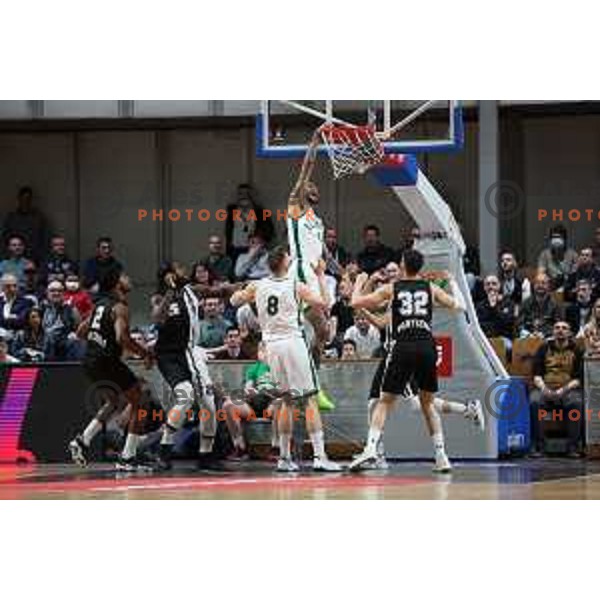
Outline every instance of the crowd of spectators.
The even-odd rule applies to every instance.
[[[568,407],[581,402],[581,353],[600,354],[600,227],[591,243],[575,249],[570,246],[564,226],[552,226],[536,265],[519,266],[514,252],[506,250],[499,255],[497,272],[480,273],[477,250],[469,246],[464,263],[475,309],[484,334],[503,345],[509,359],[515,340],[538,339],[541,345],[534,359],[533,404],[537,407],[562,399]],[[3,254],[0,265],[0,362],[79,360],[84,349],[77,335],[78,325],[91,313],[101,273],[119,263],[110,237],[98,238],[94,256],[80,263],[71,257],[63,234],[49,235],[46,218],[35,208],[32,189],[24,188],[19,192],[16,210],[5,219],[2,230]],[[239,185],[235,203],[228,205],[224,236],[211,235],[199,260],[190,267],[190,275],[200,293],[201,318],[198,342],[213,360],[256,360],[260,333],[254,305],[233,309],[228,299],[242,284],[268,275],[268,249],[278,241],[272,219],[247,220],[242,217],[252,211],[262,216],[262,207],[255,202],[252,186]],[[337,232],[332,226],[325,231],[326,273],[331,299],[328,340],[322,358],[349,360],[380,357],[382,350],[382,332],[361,313],[350,308],[351,284],[361,271],[372,277],[374,287],[397,278],[402,251],[419,243],[420,231],[414,227],[396,249],[383,244],[378,226],[371,223],[362,229],[362,248],[354,256],[339,244]],[[151,343],[153,333],[151,325],[135,330],[141,342]],[[557,362],[564,367],[560,376],[555,372]]]

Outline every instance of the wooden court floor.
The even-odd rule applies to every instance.
[[[314,474],[308,471],[293,475],[273,473],[273,464],[252,462],[241,465],[224,464],[223,472],[199,472],[190,464],[182,464],[169,474],[116,474],[109,463],[84,469],[69,465],[48,465],[26,466],[0,465],[0,499],[351,499],[355,500],[400,499],[600,499],[600,461],[556,459],[520,459],[494,462],[454,462],[455,470],[451,475],[433,475],[430,462],[395,462],[387,472],[367,471],[356,474]]]

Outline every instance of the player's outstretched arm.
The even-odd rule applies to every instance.
[[[369,310],[362,308],[360,313],[372,324],[376,327],[381,330],[385,329],[390,322],[390,318],[391,316],[389,311],[382,313],[375,313]]]
[[[452,294],[451,296],[435,284],[431,283],[432,294],[435,304],[453,311],[460,312],[464,312],[466,309],[466,304],[462,294],[456,282],[452,276],[448,275],[448,280]]]
[[[317,150],[320,140],[320,134],[318,129],[314,133],[304,158],[299,176],[289,197],[288,202],[288,213],[290,217],[295,218],[299,217],[306,208],[304,198],[304,189],[306,182],[310,180],[316,160]]]
[[[374,292],[370,293],[366,293],[364,287],[368,280],[368,274],[362,273],[357,276],[350,304],[355,309],[367,309],[374,310],[388,304],[393,295],[393,289],[391,284],[386,284],[379,288]]]
[[[230,298],[230,302],[234,307],[238,307],[242,305],[247,303],[251,303],[255,301],[256,293],[256,288],[255,284],[251,283],[243,289],[235,292]]]

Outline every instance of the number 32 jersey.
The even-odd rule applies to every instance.
[[[303,333],[299,300],[297,296],[295,279],[289,277],[281,278],[268,277],[256,282],[256,302],[258,317],[263,339],[266,342],[278,340],[290,337],[302,337]]]
[[[433,300],[430,282],[423,280],[400,280],[394,284],[394,293],[391,305],[392,316],[390,338],[396,341],[405,341],[428,340],[433,339],[432,332]]]

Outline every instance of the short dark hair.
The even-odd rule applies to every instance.
[[[122,274],[123,270],[118,264],[114,264],[107,270],[101,274],[98,280],[99,287],[99,291],[105,293],[113,291],[117,285]]]
[[[31,196],[33,196],[33,191],[31,187],[29,186],[23,186],[19,189],[18,194],[19,198],[27,194]]]
[[[558,236],[562,237],[566,242],[567,239],[567,231],[566,227],[562,224],[558,224],[550,228],[550,237]]]
[[[269,252],[268,263],[270,269],[273,272],[277,271],[288,252],[287,246],[283,245],[278,245]]]
[[[347,338],[349,339],[343,339],[343,345],[349,344],[352,345],[355,350],[357,349],[357,347],[356,342],[352,339]]]
[[[372,224],[365,226],[363,229],[363,233],[365,233],[368,231],[374,231],[379,237],[380,235],[380,230],[378,226],[373,224]]]
[[[423,266],[424,262],[424,258],[422,254],[418,251],[413,249],[409,249],[404,252],[403,259],[405,270],[408,275],[414,275],[418,273]]]
[[[112,247],[112,238],[108,236],[101,236],[103,237],[99,237],[96,242],[96,247],[100,246],[103,243],[107,243],[111,245]]]
[[[226,335],[233,331],[240,333],[240,329],[238,326],[234,325],[230,325],[226,330]]]

